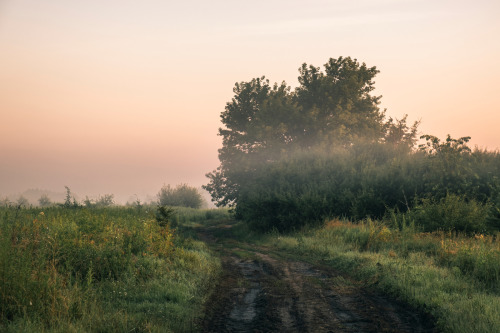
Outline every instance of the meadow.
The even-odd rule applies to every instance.
[[[227,210],[207,210],[184,208],[176,208],[170,217],[171,223],[162,223],[155,206],[119,207],[69,207],[57,206],[41,208],[26,208],[12,206],[0,208],[0,331],[15,332],[175,332],[196,330],[196,323],[202,313],[202,308],[220,271],[220,262],[203,243],[182,232],[182,223],[228,218]]]
[[[231,218],[227,209],[208,210],[176,207],[168,223],[161,223],[156,206],[90,208],[57,206],[42,208],[0,207],[0,330],[7,332],[180,332],[199,330],[198,324],[203,318],[204,306],[221,272],[220,259],[196,238],[196,230]],[[334,218],[319,226],[311,226],[295,232],[281,233],[276,230],[263,234],[252,230],[243,222],[236,223],[232,233],[241,248],[257,246],[267,248],[270,254],[301,260],[340,271],[371,289],[376,289],[433,316],[440,332],[495,332],[500,325],[500,234],[475,234],[446,231],[424,232],[410,217],[395,213],[391,218],[379,221],[368,219],[356,222]]]

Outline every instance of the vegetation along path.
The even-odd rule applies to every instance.
[[[201,324],[203,332],[270,332],[275,331],[298,332],[434,332],[433,321],[427,316],[413,311],[409,306],[365,288],[362,283],[353,280],[334,270],[289,258],[283,253],[276,252],[264,247],[236,241],[232,234],[233,224],[221,224],[200,229],[198,233],[200,238],[220,253],[223,265],[223,273],[220,281],[207,304],[205,317]]]

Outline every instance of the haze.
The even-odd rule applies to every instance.
[[[32,188],[63,192],[65,184],[80,196],[112,193],[123,203],[135,194],[141,198],[157,193],[163,184],[187,183],[195,187],[206,183],[205,174],[218,166],[217,150],[222,145],[217,133],[225,103],[231,99],[234,83],[265,75],[271,80],[296,85],[297,69],[304,62],[321,67],[331,57],[350,56],[382,71],[376,78],[376,94],[383,95],[381,107],[387,109],[387,115],[400,118],[409,113],[409,120],[422,120],[420,132],[444,138],[448,132],[453,137],[472,136],[471,144],[492,150],[500,148],[500,101],[498,97],[500,70],[500,3],[494,0],[464,1],[391,0],[377,1],[233,1],[126,1],[2,0],[0,6],[0,197]]]

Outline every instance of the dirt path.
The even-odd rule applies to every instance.
[[[202,230],[199,235],[206,242],[219,251],[223,265],[223,273],[220,282],[208,303],[205,318],[201,326],[203,332],[434,332],[432,321],[424,315],[415,313],[406,305],[365,289],[358,283],[330,269],[320,269],[308,263],[274,258],[263,248],[244,249],[219,245],[224,241],[215,238],[214,233],[219,227]]]

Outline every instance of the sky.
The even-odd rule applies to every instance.
[[[252,1],[212,0],[159,1],[99,0],[74,1],[58,0],[0,0],[0,197],[35,188],[63,192],[65,185],[81,197],[114,194],[117,201],[123,203],[133,197],[154,196],[164,184],[186,183],[197,187],[207,183],[206,174],[218,166],[220,114],[233,95],[234,84],[264,75],[273,82],[286,81],[292,88],[297,85],[298,69],[303,62],[321,67],[330,58],[349,56],[381,70],[375,79],[375,95],[383,95],[380,106],[388,116],[400,118],[407,113],[410,121],[421,120],[420,133],[434,135],[444,139],[448,133],[453,137],[472,136],[471,145],[494,150],[500,148],[500,19],[500,2],[496,0],[331,0],[256,0]]]

